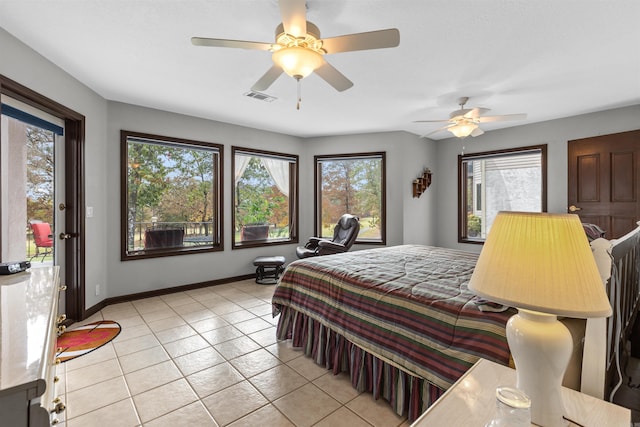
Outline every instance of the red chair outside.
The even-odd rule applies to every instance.
[[[42,262],[46,256],[52,253],[53,243],[50,224],[43,222],[39,222],[37,223],[32,223],[30,224],[33,234],[35,244],[36,248],[36,253],[31,259],[42,255]],[[42,248],[45,252],[40,252]]]

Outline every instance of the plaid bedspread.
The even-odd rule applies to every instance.
[[[482,301],[468,290],[467,286],[477,259],[477,254],[443,248],[415,245],[402,245],[306,259],[293,262],[286,269],[272,299],[275,316],[285,305],[320,322],[371,354],[409,373],[427,380],[445,390],[481,357],[507,365],[509,361],[509,352],[505,334],[505,323],[516,312],[511,309],[504,312],[482,312],[478,306]]]

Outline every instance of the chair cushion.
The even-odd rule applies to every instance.
[[[298,258],[304,258],[311,257],[317,255],[315,249],[305,248],[307,247],[298,246],[296,249],[296,254]]]
[[[339,229],[336,233],[336,237],[334,238],[334,242],[337,243],[344,245],[350,236],[352,230],[348,229]]]
[[[285,263],[285,256],[261,256],[253,259],[253,266],[279,266]]]

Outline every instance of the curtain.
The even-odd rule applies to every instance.
[[[278,188],[285,196],[289,197],[289,162],[277,159],[261,157],[262,164],[263,164],[276,184]]]
[[[240,154],[236,154],[234,159],[235,169],[234,178],[235,176],[234,182],[237,184],[239,180],[242,176],[252,156]]]

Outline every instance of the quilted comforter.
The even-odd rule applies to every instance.
[[[507,365],[510,357],[505,335],[505,325],[513,310],[499,311],[470,292],[467,286],[477,259],[477,254],[430,246],[402,245],[299,260],[289,265],[274,293],[273,300],[274,316],[287,306],[319,322],[359,347],[388,363],[412,375],[420,377],[445,390],[481,357]]]

